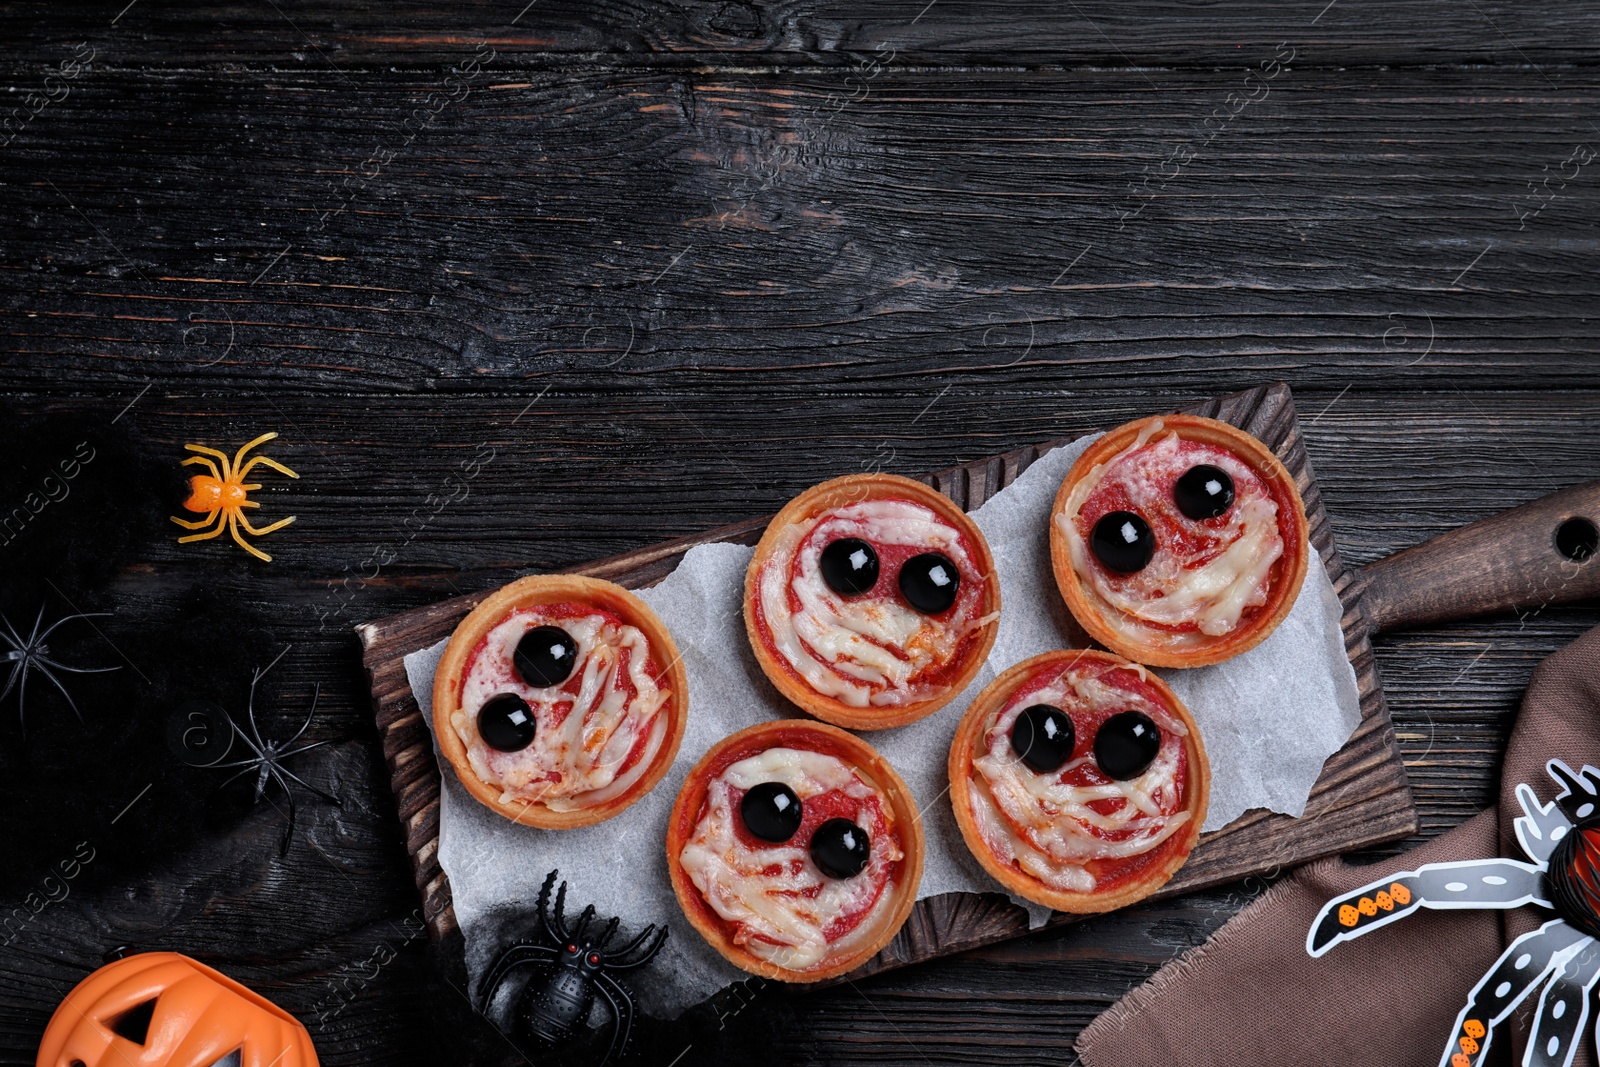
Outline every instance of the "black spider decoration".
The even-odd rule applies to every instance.
[[[528,1036],[552,1044],[565,1043],[587,1019],[597,989],[609,1005],[614,1019],[613,1036],[602,1065],[623,1054],[630,1034],[635,1010],[630,994],[610,973],[640,968],[658,954],[668,935],[668,928],[649,925],[628,943],[612,951],[607,948],[618,930],[619,918],[610,918],[594,937],[589,932],[597,911],[592,905],[585,907],[572,931],[567,929],[563,913],[567,883],[563,881],[557,893],[553,921],[548,909],[550,892],[559,871],[550,871],[536,900],[542,932],[556,947],[533,940],[516,941],[504,948],[481,981],[478,1010],[486,1015],[502,982],[518,967],[536,964],[553,964],[553,970],[545,982],[530,981],[517,1003],[515,1016]]]
[[[75,613],[57,620],[42,630],[45,605],[41,605],[35,624],[30,634],[25,638],[0,614],[0,639],[11,645],[10,650],[0,656],[0,663],[11,663],[11,671],[4,688],[0,690],[0,701],[17,689],[19,722],[26,737],[25,700],[29,671],[36,671],[53,684],[61,693],[81,723],[85,721],[70,693],[53,671],[65,671],[73,673],[101,673],[120,669],[115,666],[103,668],[86,668],[70,666],[50,658],[46,639],[58,628],[68,622],[96,617],[109,617],[110,613]]]
[[[293,747],[305,733],[313,719],[320,696],[320,684],[316,687],[308,713],[300,728],[285,742],[264,739],[260,732],[254,707],[256,689],[261,679],[279,662],[292,646],[287,646],[268,666],[254,670],[247,707],[248,732],[224,710],[213,706],[206,709],[212,718],[226,722],[231,729],[229,744],[217,757],[217,761],[204,764],[219,769],[236,769],[235,773],[219,786],[219,790],[254,771],[256,775],[252,805],[264,799],[269,782],[279,785],[287,804],[287,822],[280,846],[280,855],[286,852],[295,827],[296,815],[294,795],[289,782],[297,783],[335,806],[342,804],[338,798],[310,784],[283,765],[284,761],[330,743],[332,738]],[[233,739],[242,742],[250,753],[242,759],[222,761],[231,751]]]

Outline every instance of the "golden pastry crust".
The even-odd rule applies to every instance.
[[[1073,616],[1093,640],[1133,661],[1157,667],[1196,667],[1222,662],[1250,650],[1272,633],[1292,609],[1306,573],[1310,553],[1304,504],[1294,479],[1275,454],[1256,438],[1224,422],[1192,415],[1171,415],[1134,421],[1112,430],[1096,441],[1077,459],[1057,493],[1050,515],[1050,552],[1056,584]],[[1129,447],[1157,421],[1164,434],[1175,431],[1180,441],[1194,441],[1228,452],[1261,478],[1277,504],[1277,523],[1283,546],[1283,556],[1273,565],[1266,601],[1226,634],[1204,638],[1189,648],[1174,647],[1170,636],[1158,628],[1137,623],[1096,594],[1074,566],[1068,539],[1061,525],[1074,490],[1083,479],[1095,476],[1099,468]],[[1138,631],[1134,637],[1107,621],[1114,612],[1125,627]]]
[[[951,801],[958,826],[970,851],[990,875],[1017,895],[1062,912],[1084,914],[1107,912],[1145,898],[1166,884],[1187,859],[1199,837],[1209,801],[1210,771],[1201,735],[1190,713],[1163,682],[1137,665],[1112,654],[1096,650],[1059,650],[1038,655],[1011,667],[983,690],[963,716],[950,750],[948,762]],[[1161,846],[1160,859],[1107,891],[1076,892],[1048,885],[990,847],[978,827],[973,794],[974,759],[992,722],[1019,688],[1047,672],[1058,672],[1067,665],[1089,669],[1122,668],[1141,674],[1169,714],[1181,721],[1188,732],[1183,741],[1186,760],[1182,811],[1189,812],[1189,820]]]
[[[571,575],[547,575],[522,578],[491,594],[459,623],[438,666],[433,687],[433,723],[438,746],[468,792],[487,808],[520,824],[547,829],[567,829],[591,825],[614,817],[655,786],[670,768],[686,729],[688,709],[687,680],[680,653],[663,623],[645,603],[622,587],[603,580]],[[473,652],[493,628],[519,609],[559,603],[582,603],[610,613],[644,633],[653,660],[661,667],[656,681],[670,693],[660,713],[668,716],[667,733],[644,775],[623,793],[592,805],[558,811],[538,802],[501,803],[501,788],[483,781],[473,770],[466,748],[453,723]]]
[[[989,654],[999,629],[997,616],[962,641],[956,660],[943,668],[945,675],[932,696],[898,705],[858,707],[816,690],[778,655],[760,610],[758,586],[763,572],[777,552],[782,531],[792,525],[805,522],[829,510],[872,500],[907,500],[932,510],[943,522],[959,531],[971,552],[971,560],[983,583],[978,617],[1000,612],[1000,585],[988,544],[975,523],[951,499],[922,483],[892,474],[863,474],[840,477],[820,484],[796,496],[775,516],[757,546],[745,578],[744,609],[747,633],[756,658],[769,680],[789,700],[813,717],[850,729],[873,730],[903,725],[921,719],[943,707],[973,681]]]
[[[904,924],[917,898],[924,861],[925,842],[919,810],[902,778],[876,750],[855,735],[827,724],[798,719],[762,723],[737,732],[711,748],[688,775],[673,807],[666,838],[667,861],[674,891],[684,916],[708,943],[737,967],[765,978],[794,983],[816,982],[848,973],[874,957],[889,943]],[[756,955],[734,942],[728,923],[713,911],[682,865],[681,856],[701,816],[711,780],[733,762],[779,747],[800,748],[837,756],[886,799],[893,818],[893,833],[904,858],[897,861],[890,905],[875,921],[878,929],[850,952],[828,957],[815,966],[793,971]]]

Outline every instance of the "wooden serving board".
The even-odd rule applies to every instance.
[[[1157,897],[1171,896],[1402,838],[1416,832],[1417,815],[1372,656],[1369,624],[1360,602],[1361,590],[1341,560],[1304,448],[1288,385],[1279,383],[1209,401],[1185,411],[1222,420],[1244,429],[1273,448],[1295,478],[1306,505],[1310,534],[1344,607],[1342,628],[1359,689],[1362,721],[1343,748],[1328,759],[1301,818],[1255,811],[1202,838],[1185,865]],[[462,943],[448,879],[437,861],[441,778],[430,734],[408,684],[402,657],[446,638],[460,621],[492,588],[358,626],[383,747],[429,932],[452,967],[462,968]],[[997,891],[989,894],[949,893],[919,901],[898,936],[880,954],[848,977],[855,978],[1027,934],[1027,914]],[[671,572],[691,547],[720,540],[754,545],[768,523],[764,516],[574,568],[573,572],[607,579],[633,589],[654,585]],[[1069,435],[936,473],[923,479],[970,512],[1007,485],[1041,455],[1094,429],[1071,426]],[[1056,914],[1051,924],[1074,921],[1074,916]],[[836,472],[818,471],[818,481]]]

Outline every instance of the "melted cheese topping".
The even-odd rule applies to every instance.
[[[1090,594],[1112,610],[1101,612],[1105,622],[1131,641],[1143,643],[1152,639],[1152,629],[1162,631],[1159,641],[1170,648],[1192,647],[1234,631],[1246,610],[1267,603],[1272,565],[1285,553],[1276,502],[1258,473],[1229,451],[1198,442],[1181,442],[1176,432],[1160,436],[1163,426],[1158,419],[1140,433],[1133,443],[1080,480],[1055,520],[1066,539],[1073,568]],[[1112,572],[1095,561],[1077,517],[1084,505],[1101,485],[1122,487],[1131,502],[1131,509],[1149,522],[1158,543],[1148,566],[1130,576]],[[1191,520],[1178,509],[1173,498],[1173,485],[1190,467],[1202,463],[1220,467],[1234,479],[1235,502],[1222,517],[1209,520]],[[1169,533],[1175,530],[1183,534],[1181,546]]]
[[[933,696],[937,687],[916,681],[919,674],[950,662],[966,636],[998,618],[998,612],[980,616],[985,576],[978,574],[963,545],[960,532],[923,504],[899,499],[880,499],[839,507],[782,529],[758,579],[757,592],[764,624],[776,653],[817,692],[855,707],[904,705]],[[938,617],[922,615],[892,596],[872,594],[842,598],[829,587],[820,572],[820,553],[833,540],[857,537],[877,546],[902,545],[945,554],[956,566],[961,578],[956,605]],[[877,587],[893,589],[894,575],[881,574]]]
[[[501,804],[540,803],[554,811],[566,811],[602,803],[622,794],[646,772],[667,735],[669,722],[662,710],[672,695],[648,671],[650,649],[643,631],[598,614],[573,618],[548,616],[540,608],[518,609],[490,631],[470,663],[452,724],[465,746],[472,771],[485,783],[502,788]],[[571,676],[562,685],[540,688],[527,685],[513,669],[513,651],[525,632],[548,623],[562,626],[578,645],[578,659]],[[525,699],[535,714],[535,739],[526,749],[504,753],[487,745],[477,731],[477,714],[490,699],[509,692]],[[644,750],[636,761],[627,761],[643,738]],[[618,668],[626,651],[626,671]],[[576,692],[568,691],[577,678]]]
[[[682,867],[715,914],[736,927],[733,940],[755,955],[790,970],[803,971],[850,952],[876,935],[881,920],[893,909],[893,865],[904,857],[894,836],[882,820],[888,801],[841,759],[812,751],[779,747],[736,762],[708,784],[704,811],[679,856]],[[871,837],[871,853],[867,868],[852,878],[829,879],[810,858],[808,841],[799,833],[787,843],[769,844],[738,835],[733,799],[759,783],[776,781],[789,786],[802,801],[834,791],[860,802],[855,820]],[[845,933],[830,940],[826,932],[839,920],[865,913],[865,917]]]
[[[977,826],[989,850],[1050,887],[1077,892],[1093,892],[1098,878],[1087,866],[1090,861],[1124,859],[1145,854],[1160,845],[1191,820],[1175,780],[1187,728],[1161,704],[1108,682],[1101,671],[1079,671],[1070,665],[1043,688],[1024,687],[991,720],[978,742],[983,751],[974,757],[971,794]],[[1162,731],[1162,743],[1154,762],[1138,779],[1115,781],[1092,769],[1089,784],[1070,784],[1065,780],[1092,763],[1092,736],[1086,736],[1083,721],[1075,715],[1081,754],[1050,775],[1031,771],[1010,748],[1011,726],[1024,709],[1041,702],[1074,714],[1137,710],[1149,715]],[[1105,801],[1118,801],[1107,813],[1090,805]]]

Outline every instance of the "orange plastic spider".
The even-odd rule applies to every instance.
[[[239,449],[231,462],[225,452],[195,444],[186,444],[185,448],[200,454],[186,458],[181,465],[204,464],[212,473],[192,476],[190,480],[190,495],[182,505],[188,511],[207,514],[203,520],[190,521],[174,516],[171,520],[186,529],[202,530],[215,523],[214,528],[178,538],[179,544],[218,537],[226,528],[241,548],[264,561],[270,562],[271,557],[245,541],[240,531],[259,537],[280,529],[296,520],[292,516],[258,529],[250,525],[242,513],[243,508],[259,508],[259,504],[247,499],[247,493],[262,488],[258,483],[245,483],[244,479],[256,465],[264,465],[295,479],[299,477],[294,471],[265,456],[254,456],[247,461],[243,458],[251,449],[278,436],[275,431],[260,436]]]

